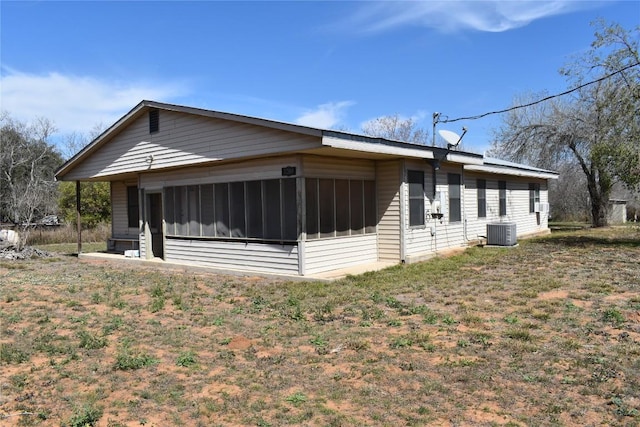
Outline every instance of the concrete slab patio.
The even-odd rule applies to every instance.
[[[325,272],[319,274],[303,276],[259,272],[244,270],[230,269],[222,267],[216,267],[182,263],[174,263],[165,261],[160,258],[148,259],[129,257],[119,254],[100,252],[94,252],[92,253],[82,253],[77,257],[81,260],[99,260],[116,264],[120,263],[133,264],[148,266],[170,270],[175,270],[199,272],[204,272],[214,274],[223,274],[241,276],[256,276],[286,280],[303,281],[320,281],[329,282],[341,279],[350,275],[357,275],[372,271],[378,271],[396,264],[395,263],[385,262],[378,262]]]

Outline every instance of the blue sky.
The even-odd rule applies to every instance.
[[[557,93],[570,87],[557,70],[590,47],[594,32],[591,21],[601,17],[630,29],[640,24],[640,1],[451,1],[399,2],[342,1],[234,2],[204,1],[182,2],[5,1],[0,2],[1,23],[0,108],[16,119],[28,122],[42,116],[55,122],[58,141],[71,132],[86,133],[100,124],[107,127],[144,98],[319,127],[360,132],[362,124],[377,117],[396,114],[416,120],[419,126],[431,129],[433,112],[437,111],[450,118],[465,117],[510,107],[516,97],[538,92]],[[464,149],[481,153],[490,146],[491,131],[500,124],[501,116],[495,115],[478,120],[437,125],[459,133],[463,125],[468,128]]]

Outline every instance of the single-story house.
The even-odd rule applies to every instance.
[[[64,181],[109,181],[111,190],[112,232],[109,248],[115,251],[138,248],[141,259],[160,259],[166,262],[245,271],[305,276],[375,262],[398,263],[419,261],[446,249],[463,247],[486,237],[488,224],[499,222],[512,224],[518,237],[548,232],[548,180],[558,178],[555,172],[484,157],[478,154],[383,139],[153,101],[142,101],[61,167],[55,178]]]

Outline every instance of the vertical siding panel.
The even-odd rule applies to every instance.
[[[465,172],[465,177],[464,181],[465,185],[465,196],[464,215],[466,219],[467,233],[467,239],[474,240],[481,238],[478,236],[486,236],[486,223],[496,221],[495,215],[497,211],[497,205],[493,209],[493,198],[490,199],[489,193],[493,194],[493,190],[490,189],[491,176]],[[482,218],[478,218],[478,204],[477,179],[485,179],[487,183],[486,198],[486,217]],[[494,185],[497,189],[497,184]]]
[[[401,229],[400,200],[401,176],[402,170],[400,161],[378,161],[376,169],[376,179],[378,211],[378,258],[383,261],[400,262]]]
[[[128,234],[127,194],[126,186],[123,181],[112,181],[110,184],[111,189],[112,221],[112,236],[122,236]]]

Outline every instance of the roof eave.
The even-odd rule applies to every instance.
[[[417,158],[430,160],[435,159],[457,163],[481,165],[483,162],[482,155],[471,153],[452,151],[437,147],[424,146],[420,145],[387,140],[382,138],[369,137],[349,134],[331,131],[325,131],[322,140],[322,145],[328,147],[347,150],[371,153],[383,154],[401,157]]]
[[[515,176],[544,179],[559,179],[559,174],[549,171],[541,171],[527,170],[522,168],[499,166],[493,166],[484,164],[486,165],[464,165],[464,170],[489,173]]]
[[[57,181],[61,179],[92,152],[105,143],[121,130],[125,126],[130,122],[138,118],[143,111],[152,108],[157,108],[163,110],[180,112],[188,114],[194,114],[202,116],[270,128],[283,131],[318,137],[322,136],[322,130],[299,125],[278,122],[271,120],[252,117],[197,108],[157,102],[155,101],[143,100],[91,142],[66,162],[55,172],[54,177]]]
[[[93,140],[67,161],[55,172],[54,177],[57,181],[64,177],[67,173],[75,167],[78,162],[79,162],[100,146],[123,126],[137,117],[149,101],[142,101],[134,107],[127,113]]]

